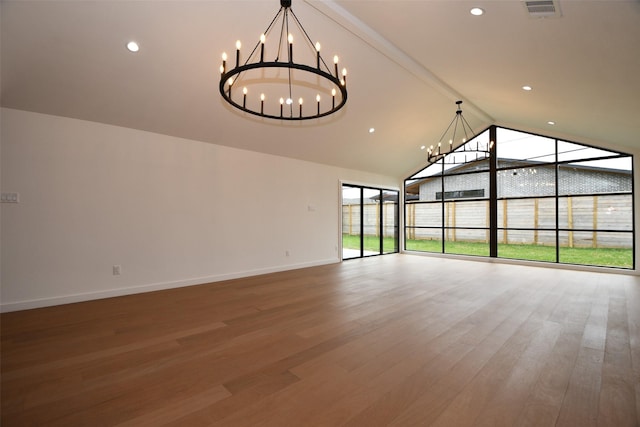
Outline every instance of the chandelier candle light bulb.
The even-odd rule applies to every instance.
[[[265,34],[261,34],[260,39],[261,48],[260,53],[260,62],[264,62],[264,46],[266,41],[266,37]]]
[[[292,34],[289,34],[288,36],[289,50],[289,62],[292,63],[293,61],[293,38]]]
[[[320,56],[320,52],[321,46],[319,42],[316,42],[315,47],[316,51],[317,65],[317,69],[320,70],[320,60],[321,60]]]
[[[247,88],[245,87],[243,87],[243,107],[247,108],[246,107],[246,102],[247,92]]]
[[[236,69],[239,65],[239,60],[240,54],[241,44],[240,40],[237,40],[236,43]]]

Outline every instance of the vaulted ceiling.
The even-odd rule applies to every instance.
[[[349,101],[339,113],[323,119],[294,123],[253,118],[229,108],[218,93],[220,53],[233,50],[235,41],[257,39],[279,7],[279,0],[155,1],[3,1],[1,7],[1,54],[2,106],[98,122],[338,166],[403,177],[423,166],[425,153],[419,147],[435,143],[454,116],[456,99],[463,100],[464,115],[477,132],[493,123],[586,142],[606,141],[622,147],[640,148],[640,0],[558,1],[559,16],[533,19],[522,1],[382,0],[293,0],[293,9],[309,34],[321,41],[330,59],[335,51],[349,72]],[[141,50],[134,55],[124,48],[130,39],[138,42]],[[485,9],[485,15],[475,17],[468,12],[474,5]],[[524,84],[534,88],[524,92]]]

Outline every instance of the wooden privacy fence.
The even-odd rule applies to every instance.
[[[558,199],[558,228],[571,230],[559,232],[560,245],[564,247],[599,247],[632,248],[632,196],[628,194],[615,195],[562,197]],[[523,244],[556,245],[556,200],[552,198],[535,198],[533,199],[498,200],[498,239],[501,244]],[[489,242],[489,201],[482,201],[453,201],[444,203],[444,216],[445,240],[450,241]],[[417,203],[406,205],[406,231],[408,240],[442,240],[442,230],[443,206],[439,203]],[[622,232],[609,232],[600,230],[617,230]]]
[[[383,222],[383,237],[391,237],[395,236],[397,226],[396,219],[396,203],[382,203],[382,218],[380,212],[380,204],[376,203],[363,204],[364,223],[363,232],[364,236],[379,236],[381,221]],[[343,205],[342,210],[342,233],[350,235],[360,235],[360,203],[352,205]]]

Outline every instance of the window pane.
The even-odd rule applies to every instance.
[[[489,200],[485,201],[465,201],[445,202],[445,227],[463,227],[486,228],[490,227],[489,220]]]
[[[555,231],[533,230],[508,228],[510,229],[498,229],[498,244],[509,245],[541,245],[548,246],[550,245],[555,246]]]
[[[442,178],[438,177],[421,180],[417,192],[419,201],[433,201],[437,200],[436,196],[438,192],[442,192]]]
[[[426,167],[410,177],[411,180],[418,180],[423,178],[442,174],[442,162],[440,161],[430,165]],[[426,158],[426,151],[425,153],[425,160]]]
[[[445,242],[445,253],[470,255],[489,256],[489,231],[485,230],[458,228],[454,228],[445,230],[446,241]]]
[[[342,190],[342,241],[343,259],[353,258],[361,256],[360,216],[360,208],[361,204],[360,189],[343,185]]]
[[[620,153],[610,151],[564,141],[558,140],[558,161],[560,162],[572,160],[577,160],[620,155]]]
[[[498,247],[498,257],[503,258],[538,261],[556,262],[556,236],[555,231],[544,231],[512,230],[499,230],[498,235],[499,242]]]
[[[502,161],[506,159],[525,161],[528,163],[547,162],[555,162],[555,140],[553,139],[522,132],[501,128],[497,128],[497,139],[496,152],[498,160],[498,167],[502,167]]]
[[[595,230],[627,230],[631,231],[633,228],[632,195],[626,195],[583,196],[576,196],[559,198],[559,228]]]
[[[625,233],[604,232],[600,231],[596,232],[569,232],[565,231],[560,233],[560,262],[572,264],[615,267],[629,268],[633,268],[633,233],[629,232]]]
[[[489,198],[489,172],[478,173],[462,175],[448,176],[444,177],[444,200],[472,198]],[[430,189],[429,196],[433,197],[437,200],[443,200],[442,188],[436,188],[435,186]]]
[[[597,217],[596,228],[600,230],[624,230],[633,231],[633,196],[629,194],[627,195],[594,196],[597,200],[597,205],[595,210]]]
[[[398,252],[398,238],[399,234],[398,225],[398,197],[399,193],[395,191],[384,191],[383,189],[382,196],[383,204],[382,208],[383,228],[383,253],[391,253]]]
[[[601,161],[579,162],[568,164],[559,165],[558,185],[559,195],[576,194],[586,194],[620,192],[631,192],[632,186],[631,159],[628,158]]]
[[[406,225],[409,227],[442,227],[442,204],[438,203],[412,203],[410,204],[406,204]]]
[[[523,167],[497,171],[497,176],[498,198],[509,197],[551,196],[555,195],[555,166],[535,166],[533,167]]]
[[[442,242],[441,238],[442,234],[442,229],[407,229],[407,238],[405,242],[405,249],[413,251],[431,252],[442,253]]]
[[[365,188],[363,190],[363,231],[365,255],[377,254],[381,254],[380,228],[381,228],[380,201],[380,190]]]
[[[419,192],[421,180],[405,180],[405,202],[410,202],[419,200]]]
[[[548,229],[555,229],[556,225],[555,198],[533,198],[529,199],[498,200],[498,228],[525,228]]]

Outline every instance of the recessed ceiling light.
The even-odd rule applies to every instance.
[[[470,13],[475,16],[480,16],[484,14],[484,10],[482,8],[476,7],[472,7],[474,8],[470,9]]]
[[[551,125],[555,125],[555,122],[553,121],[548,121],[547,124]]]
[[[375,132],[375,128],[371,127],[370,129],[369,127],[369,133],[373,133]]]
[[[139,46],[136,42],[132,41],[129,41],[126,46],[129,51],[132,52],[138,52],[139,50]]]
[[[522,85],[522,89],[526,91],[531,91],[532,89],[532,87],[527,85],[523,86]]]

